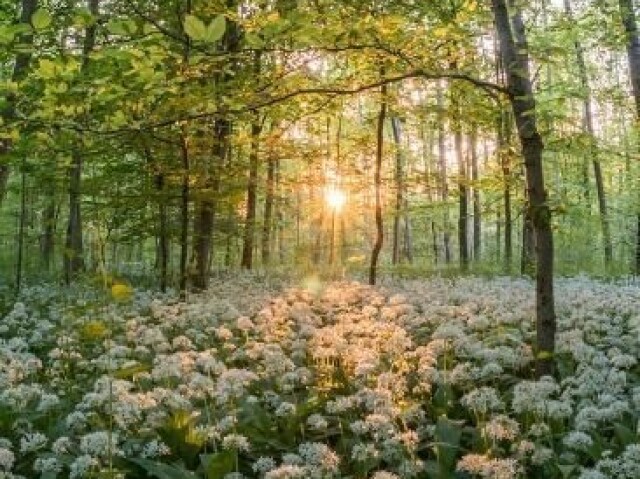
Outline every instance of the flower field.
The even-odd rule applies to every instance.
[[[640,286],[607,284],[583,278],[557,280],[558,331],[557,377],[533,380],[533,285],[527,281],[508,278],[406,281],[375,288],[352,282],[316,284],[309,288],[262,284],[240,276],[182,304],[167,296],[141,291],[107,296],[89,289],[63,290],[40,287],[26,290],[18,302],[8,304],[0,326],[0,478],[227,478],[375,478],[523,478],[640,479]]]

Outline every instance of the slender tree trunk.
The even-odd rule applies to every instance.
[[[190,160],[187,136],[186,135],[186,128],[183,128],[180,146],[182,173],[181,197],[180,248],[179,275],[179,286],[180,296],[182,300],[186,300],[188,275],[187,267],[188,259],[188,242],[189,220],[190,185],[189,186],[190,172]]]
[[[21,179],[20,211],[18,233],[17,262],[16,269],[15,288],[18,293],[20,291],[22,283],[24,246],[24,241],[26,222],[26,213],[27,215],[26,206],[26,159],[23,155],[22,161],[20,178]]]
[[[23,79],[27,74],[32,56],[31,50],[26,48],[22,51],[17,53],[11,78],[12,82],[17,82]],[[19,21],[23,24],[28,24],[32,16],[38,8],[38,0],[21,0]],[[15,94],[11,93],[6,96],[4,108],[0,112],[0,118],[6,124],[13,120],[15,113],[15,104],[16,98]],[[1,207],[5,196],[9,174],[9,165],[3,161],[0,161],[0,207]],[[0,159],[10,152],[11,146],[10,140],[0,140]],[[20,43],[28,47],[33,43],[33,36],[30,32],[21,35]]]
[[[633,0],[619,0],[619,5],[623,24],[627,38],[627,53],[632,90],[636,108],[636,126],[640,125],[640,41],[635,13]],[[636,245],[634,267],[635,274],[640,274],[640,205],[637,216]]]
[[[379,113],[377,122],[376,151],[374,177],[375,199],[375,213],[376,237],[371,257],[369,272],[369,285],[375,285],[377,277],[377,270],[379,255],[383,245],[384,239],[384,229],[382,211],[382,169],[384,138],[384,125],[386,117],[387,107],[387,87],[385,83],[380,90],[381,96]],[[385,75],[383,71],[381,76]]]
[[[391,119],[392,132],[396,149],[395,179],[396,187],[396,198],[394,216],[392,254],[392,263],[395,265],[401,261],[400,252],[400,238],[401,220],[403,212],[404,198],[404,183],[403,160],[401,140],[401,121],[395,114]]]
[[[537,125],[535,112],[536,106],[528,64],[528,53],[525,45],[516,45],[505,0],[492,0],[492,7],[504,62],[510,99],[521,144],[524,159],[532,219],[535,235],[537,263],[536,284],[536,375],[541,376],[554,373],[554,362],[556,323],[554,299],[554,288],[553,263],[554,255],[550,208],[547,202],[547,193],[545,189],[542,160],[542,154],[544,147]]]
[[[47,204],[43,213],[43,220],[42,253],[42,264],[45,271],[50,273],[55,251],[55,243],[56,221],[57,217],[56,212],[56,204],[55,189],[53,180],[52,178],[47,195]]]
[[[438,153],[440,184],[440,196],[444,210],[443,241],[445,263],[451,263],[450,228],[448,197],[447,163],[446,152],[445,120],[446,118],[442,83],[438,81],[437,88],[438,128]]]
[[[474,129],[471,135],[469,144],[471,157],[471,178],[473,182],[473,193],[472,197],[473,205],[473,254],[474,262],[478,263],[481,261],[482,241],[481,203],[479,179],[478,157],[477,146],[477,131]]]
[[[247,208],[245,222],[245,228],[241,264],[242,269],[251,270],[253,265],[253,252],[254,248],[257,201],[258,175],[259,163],[259,146],[261,127],[259,114],[255,111],[251,125],[251,143],[249,157],[249,175],[247,187]],[[254,57],[254,73],[258,78],[261,68],[261,54],[258,50]]]
[[[82,173],[84,160],[81,150],[83,142],[79,141],[72,151],[72,163],[69,175],[69,209],[64,260],[65,283],[69,284],[74,277],[85,269],[85,264],[83,254],[83,226],[81,212],[81,203]],[[95,48],[97,25],[93,24],[86,28],[83,50],[82,72],[86,72],[89,65],[89,56]],[[99,11],[99,0],[88,0],[88,8],[92,15],[97,18]]]
[[[463,150],[463,139],[459,117],[459,111],[457,103],[454,107],[456,116],[457,116],[454,137],[455,150],[458,163],[458,180],[459,208],[458,231],[459,260],[461,271],[468,271],[469,258],[468,239],[468,188],[466,184],[467,180],[467,172],[466,163]]]
[[[274,157],[269,157],[267,165],[267,179],[265,200],[264,213],[264,219],[262,229],[262,263],[266,266],[270,264],[271,240],[272,221],[274,198],[274,187],[275,171],[276,161]]]

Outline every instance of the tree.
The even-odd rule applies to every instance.
[[[530,211],[535,234],[537,267],[536,272],[536,332],[537,336],[536,371],[538,376],[552,374],[554,370],[554,360],[556,323],[554,299],[553,261],[554,255],[551,222],[551,212],[547,199],[542,162],[543,142],[536,123],[536,104],[529,71],[527,50],[522,44],[518,50],[505,0],[492,0],[492,7],[507,79],[510,100],[524,159]]]

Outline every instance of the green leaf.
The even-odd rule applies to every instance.
[[[184,31],[191,39],[196,40],[204,40],[207,35],[207,28],[203,22],[198,18],[192,15],[186,15],[184,22]]]
[[[214,454],[202,454],[200,457],[207,479],[215,479],[224,477],[227,474],[234,471],[235,467],[235,451],[222,451]]]
[[[215,42],[221,39],[225,33],[226,27],[226,20],[223,15],[219,15],[206,27],[206,34],[203,40],[211,43]]]
[[[181,467],[170,465],[145,459],[131,458],[130,461],[141,467],[150,475],[159,479],[197,479],[197,476],[193,473]]]
[[[638,438],[636,434],[632,430],[626,426],[620,423],[614,423],[614,429],[615,435],[618,440],[622,446],[626,447],[630,444],[637,442]]]
[[[48,11],[40,7],[31,17],[31,24],[35,30],[41,30],[46,28],[52,23],[52,18]]]
[[[125,36],[130,35],[136,31],[136,22],[130,19],[128,20],[110,20],[106,26],[109,32],[115,35]]]

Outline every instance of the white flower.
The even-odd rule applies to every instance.
[[[32,452],[43,448],[48,442],[48,438],[43,434],[39,432],[35,432],[33,433],[28,433],[20,439],[20,452],[25,453]]]
[[[86,476],[88,472],[99,465],[98,460],[88,455],[83,455],[78,457],[74,460],[70,466],[70,473],[69,478],[71,479],[82,478]]]
[[[0,447],[0,465],[5,471],[9,471],[13,467],[15,460],[15,456],[13,452],[9,449],[5,447]]]
[[[578,450],[585,450],[592,446],[593,442],[591,436],[581,431],[573,431],[563,438],[564,445],[571,449]]]
[[[246,452],[248,452],[250,448],[250,444],[248,439],[245,436],[237,434],[229,434],[223,438],[222,447],[227,450],[236,450]]]
[[[275,468],[276,464],[273,458],[269,457],[261,457],[253,463],[252,468],[254,472],[264,474],[269,471]]]
[[[123,455],[123,451],[118,448],[119,436],[117,432],[109,431],[98,431],[84,435],[80,440],[80,449],[84,454],[95,457],[106,457],[110,455],[117,456]]]
[[[461,398],[461,404],[462,404],[477,413],[485,414],[491,411],[501,410],[504,406],[504,404],[500,398],[498,393],[494,388],[488,387],[481,387],[470,392]]]

